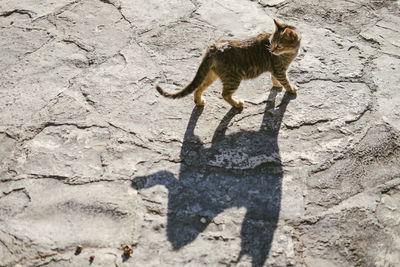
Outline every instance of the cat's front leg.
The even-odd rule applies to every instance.
[[[286,74],[285,72],[284,74],[280,74],[274,75],[278,82],[284,87],[286,91],[290,93],[295,94],[297,90],[298,89],[296,85],[290,83]]]

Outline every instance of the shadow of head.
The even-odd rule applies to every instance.
[[[171,172],[163,171],[147,176],[134,178],[131,186],[138,190],[152,187],[156,185],[164,185],[168,190],[168,203],[167,236],[174,249],[179,249],[193,241],[211,224],[218,229],[219,227],[214,220],[217,216],[222,216],[223,212],[233,208],[245,208],[246,211],[242,220],[241,227],[232,222],[232,218],[237,219],[233,216],[221,219],[231,232],[240,233],[241,247],[238,260],[244,255],[249,255],[252,259],[252,266],[259,266],[264,263],[268,255],[279,215],[281,195],[282,169],[277,139],[283,116],[288,102],[296,97],[285,94],[280,104],[275,107],[275,101],[278,91],[273,89],[269,95],[262,122],[258,130],[252,131],[241,131],[226,135],[227,127],[231,121],[239,112],[232,108],[222,120],[216,130],[212,139],[211,147],[206,148],[199,138],[194,135],[194,129],[203,109],[194,108],[186,130],[181,151],[181,162],[178,180]],[[212,242],[229,242],[224,236],[207,233],[206,238]]]

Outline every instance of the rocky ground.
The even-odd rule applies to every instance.
[[[0,266],[263,266],[397,266],[400,259],[400,2],[392,0],[331,1],[273,0],[166,0],[70,0],[24,1],[8,0],[0,3]],[[246,38],[260,32],[273,30],[273,17],[298,27],[303,36],[301,52],[291,67],[289,76],[299,87],[297,97],[272,88],[269,74],[242,83],[237,95],[246,101],[242,112],[234,111],[220,97],[221,85],[218,81],[205,92],[207,103],[204,109],[195,108],[192,97],[172,101],[159,96],[154,87],[160,82],[169,91],[185,86],[194,75],[206,45],[220,39]],[[124,256],[122,249],[126,244],[134,250],[129,257]],[[76,253],[77,245],[82,246],[82,252]]]

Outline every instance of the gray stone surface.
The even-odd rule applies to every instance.
[[[227,0],[143,1],[109,0],[22,1],[8,0],[0,2],[0,266],[340,266],[397,266],[400,261],[400,44],[399,28],[400,1],[347,1],[287,0],[261,1]],[[170,90],[181,88],[193,77],[206,45],[222,38],[246,38],[259,32],[273,30],[273,17],[296,26],[303,36],[301,52],[290,69],[290,77],[299,87],[297,97],[272,88],[269,74],[242,83],[237,95],[246,101],[242,113],[231,109],[220,97],[221,84],[217,82],[205,92],[207,103],[204,109],[195,108],[191,97],[173,101],[159,96],[154,87],[159,82]],[[124,257],[122,248],[126,244],[134,250],[131,257]],[[78,244],[83,248],[81,253],[74,253]]]

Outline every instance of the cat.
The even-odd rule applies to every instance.
[[[289,82],[286,72],[290,64],[298,54],[301,38],[295,27],[281,23],[274,19],[276,27],[274,33],[262,33],[252,38],[243,41],[233,40],[221,40],[207,47],[201,63],[192,82],[182,89],[173,93],[166,92],[160,86],[156,86],[157,91],[165,97],[174,99],[183,97],[194,92],[194,102],[199,106],[204,106],[205,101],[202,95],[203,91],[214,82],[217,78],[221,79],[223,87],[222,98],[234,107],[239,109],[243,107],[243,100],[233,98],[233,95],[238,88],[242,80],[253,79],[265,72],[270,72],[272,81],[274,87],[284,87],[287,92],[295,94],[297,90],[296,86]]]

